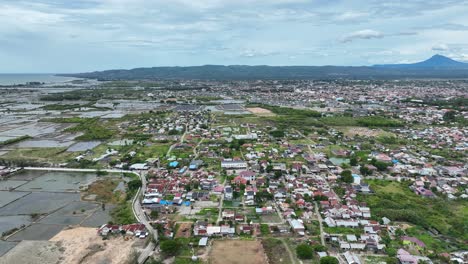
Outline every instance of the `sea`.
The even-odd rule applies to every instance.
[[[0,72],[0,85],[12,85],[25,84],[29,82],[36,82],[47,83],[62,83],[70,81],[76,80],[79,78],[67,77],[57,76],[54,74],[1,74]]]

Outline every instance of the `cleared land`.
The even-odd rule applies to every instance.
[[[210,253],[210,263],[215,264],[255,264],[268,263],[264,252],[263,247],[260,241],[230,240],[224,241],[214,241],[212,249]]]
[[[108,240],[102,240],[97,234],[95,228],[89,228],[80,227],[72,229],[64,230],[49,240],[61,244],[62,250],[61,263],[100,263],[113,264],[128,263],[134,249],[135,244],[142,241],[132,238],[126,241],[122,236],[117,236]]]
[[[252,108],[247,108],[247,110],[256,115],[261,116],[275,116],[275,114],[271,111],[267,109],[258,107],[250,107]]]
[[[184,222],[185,223],[180,223],[180,225],[175,236],[176,238],[180,237],[184,237],[187,238],[191,237],[192,223],[188,223]]]
[[[290,258],[290,257],[287,253],[288,248],[286,248],[281,240],[273,238],[267,238],[262,240],[262,244],[268,257],[268,262],[271,264],[288,264],[293,263]]]

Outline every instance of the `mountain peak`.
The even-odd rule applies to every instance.
[[[447,62],[461,63],[450,58],[439,54],[436,54],[432,56],[432,57],[427,60],[426,59],[426,63],[428,61]]]
[[[379,65],[375,65],[379,67],[396,68],[468,68],[468,64],[462,62],[456,61],[448,57],[439,54],[435,54],[430,58],[426,60],[420,62],[409,64],[397,64]]]

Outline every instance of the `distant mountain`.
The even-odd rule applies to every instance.
[[[451,68],[464,69],[468,69],[468,63],[459,62],[444,56],[437,54],[424,61],[416,63],[408,64],[395,64],[379,65],[375,65],[375,67],[396,68]]]
[[[441,55],[435,55],[428,60],[411,64],[403,64],[381,65],[354,67],[344,66],[256,66],[234,65],[227,66],[219,65],[189,66],[191,67],[165,67],[137,68],[129,70],[111,70],[72,74],[62,74],[62,76],[97,79],[100,80],[148,80],[171,79],[230,80],[280,79],[406,79],[455,78],[468,78],[468,64],[456,61]]]

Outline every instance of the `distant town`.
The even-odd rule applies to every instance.
[[[50,83],[38,82],[0,86],[0,263],[214,263],[262,263],[277,264],[318,263],[375,264],[468,263],[468,110],[468,81],[464,80],[231,80],[108,80],[76,79],[71,81]]]

